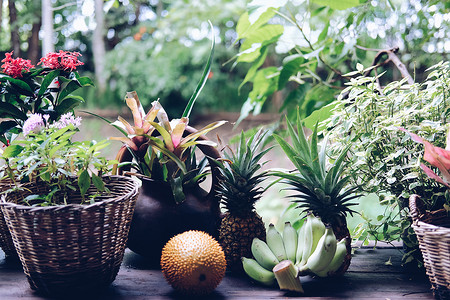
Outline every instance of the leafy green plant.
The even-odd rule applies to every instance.
[[[83,63],[77,59],[80,54],[75,52],[60,51],[56,53],[50,53],[41,59],[39,63],[41,67],[37,68],[28,60],[20,58],[12,58],[12,52],[7,54],[3,60],[2,71],[0,75],[0,118],[3,118],[0,124],[0,141],[6,145],[18,135],[22,130],[23,123],[28,119],[29,114],[37,114],[48,115],[50,121],[56,121],[64,114],[72,111],[78,105],[84,102],[83,98],[72,93],[82,87],[92,86],[93,82],[87,77],[81,77],[75,69]]]
[[[423,155],[423,148],[397,128],[401,127],[418,135],[440,147],[445,146],[445,134],[448,128],[450,69],[448,62],[442,62],[429,69],[430,73],[423,83],[408,84],[406,79],[392,82],[381,88],[378,80],[383,74],[373,77],[364,76],[366,70],[360,65],[357,70],[346,75],[353,76],[359,74],[340,95],[331,116],[324,124],[330,133],[331,153],[340,153],[350,144],[349,157],[353,166],[349,171],[355,183],[362,184],[365,191],[378,194],[382,205],[386,206],[386,211],[375,220],[368,219],[365,233],[360,230],[357,237],[363,237],[367,233],[373,238],[390,242],[401,238],[407,247],[415,245],[414,236],[408,215],[408,200],[411,193],[419,194],[426,202],[427,210],[442,206],[445,189],[419,171],[420,159]],[[418,247],[405,255],[405,263],[413,260],[413,255],[420,255]],[[408,240],[411,236],[413,241]]]
[[[115,161],[109,161],[100,156],[100,150],[108,146],[108,142],[104,140],[100,142],[90,141],[84,141],[76,142],[72,141],[72,137],[78,130],[81,120],[70,115],[63,115],[62,120],[52,123],[46,123],[50,117],[33,114],[25,121],[24,132],[24,137],[13,141],[4,151],[2,156],[6,163],[5,172],[7,176],[17,183],[22,182],[39,182],[47,185],[50,192],[44,195],[33,194],[23,200],[28,203],[33,203],[37,201],[37,205],[45,206],[61,204],[67,204],[67,191],[78,189],[83,197],[93,183],[99,192],[108,192],[101,177],[107,173],[109,166]],[[57,193],[62,194],[63,203],[55,203],[53,196]],[[90,202],[95,200],[91,197]],[[73,185],[76,180],[77,185]]]

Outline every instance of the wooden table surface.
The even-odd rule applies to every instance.
[[[379,248],[375,249],[371,248],[360,248],[355,251],[350,268],[344,276],[331,279],[318,279],[307,276],[301,277],[305,294],[301,296],[288,294],[275,288],[269,288],[254,283],[247,277],[228,274],[213,293],[202,299],[343,299],[434,299],[430,289],[428,279],[425,275],[408,272],[400,266],[401,252],[393,248]],[[127,249],[122,266],[114,282],[107,289],[95,294],[84,295],[76,298],[81,300],[88,299],[108,300],[127,299],[198,299],[198,297],[184,297],[176,293],[165,281],[160,271],[149,269],[142,258]],[[0,251],[0,300],[19,299],[48,299],[31,290],[21,267],[20,263],[5,259],[4,254]],[[68,291],[66,299],[70,298],[70,291]],[[390,259],[391,264],[385,263]]]

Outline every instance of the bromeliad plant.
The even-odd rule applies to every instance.
[[[32,114],[25,122],[23,128],[23,138],[14,140],[4,151],[2,156],[6,163],[6,174],[17,183],[34,182],[45,184],[49,192],[44,195],[38,194],[33,194],[23,199],[27,204],[45,206],[63,204],[67,204],[67,193],[71,190],[79,190],[84,201],[93,203],[95,198],[84,199],[85,195],[92,182],[99,192],[108,192],[102,179],[102,175],[106,175],[109,167],[114,161],[109,162],[103,157],[99,156],[99,151],[109,145],[106,140],[99,142],[91,141],[73,142],[72,137],[77,132],[81,122],[80,116],[76,118],[70,113],[61,116],[58,121],[50,123],[50,115]],[[53,199],[62,199],[63,203],[56,203]],[[62,194],[63,197],[53,197],[57,194]]]
[[[85,99],[72,93],[81,87],[92,86],[93,82],[87,77],[81,77],[75,69],[84,64],[77,58],[81,55],[77,52],[60,51],[55,53],[49,53],[38,62],[39,67],[32,65],[31,61],[20,58],[13,58],[13,52],[7,53],[2,62],[0,77],[0,118],[4,119],[0,122],[0,141],[6,145],[20,133],[25,122],[30,114],[48,115],[50,122],[56,121],[63,115],[71,111]]]
[[[176,203],[181,203],[185,198],[183,189],[188,185],[198,183],[206,177],[205,168],[207,164],[205,159],[197,164],[195,149],[196,145],[215,146],[215,143],[199,138],[208,132],[224,124],[225,121],[214,122],[197,131],[188,126],[189,118],[193,105],[207,80],[210,69],[215,44],[213,38],[210,54],[202,76],[180,119],[174,119],[170,121],[168,116],[159,101],[154,101],[150,110],[146,113],[135,91],[126,94],[126,103],[132,112],[134,124],[130,124],[123,118],[119,116],[117,121],[111,124],[121,131],[126,136],[122,137],[112,137],[111,139],[120,141],[124,143],[116,158],[119,163],[113,170],[114,174],[133,168],[140,175],[155,180],[169,182]]]
[[[198,165],[194,151],[196,145],[216,146],[214,142],[197,139],[201,136],[225,123],[225,120],[212,123],[199,130],[183,136],[188,125],[188,117],[184,117],[170,121],[164,109],[158,101],[152,102],[152,107],[146,115],[135,91],[127,93],[126,102],[133,115],[134,127],[120,116],[112,125],[124,133],[125,137],[113,137],[109,139],[122,141],[124,143],[116,158],[119,163],[113,170],[113,175],[123,169],[128,169],[132,168],[140,174],[156,180],[165,181],[170,184],[176,203],[184,201],[183,185],[197,183],[206,176],[205,170],[206,162],[204,158]]]

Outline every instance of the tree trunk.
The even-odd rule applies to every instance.
[[[14,52],[14,56],[18,57],[21,56],[20,44],[20,40],[17,23],[17,13],[15,4],[14,0],[8,0],[9,13],[9,17],[11,26],[11,39],[12,47]]]
[[[44,56],[50,52],[54,52],[55,50],[53,42],[54,31],[53,24],[53,11],[52,4],[51,0],[42,0],[42,25],[43,29],[42,50],[42,55]]]
[[[92,45],[93,49],[93,53],[95,70],[95,74],[97,82],[97,87],[99,88],[100,92],[104,92],[106,89],[106,79],[104,75],[105,52],[104,29],[105,26],[103,8],[103,0],[95,0],[95,10],[96,28],[94,28]]]
[[[39,21],[35,23],[34,23],[32,27],[32,30],[31,35],[29,41],[28,59],[30,59],[32,63],[36,65],[38,63],[39,59],[40,52],[39,37],[39,33],[41,26],[41,22]]]

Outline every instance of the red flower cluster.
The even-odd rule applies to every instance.
[[[48,53],[45,57],[41,58],[39,63],[46,67],[53,69],[61,69],[68,70],[72,71],[76,69],[76,67],[84,64],[83,62],[79,61],[77,57],[82,55],[77,52],[72,52],[60,50],[61,51],[57,52]]]
[[[1,61],[3,63],[2,68],[2,72],[14,78],[23,77],[22,73],[23,71],[27,72],[32,68],[34,68],[34,65],[32,65],[30,60],[26,60],[21,58],[18,58],[12,59],[13,51],[5,54],[5,58]]]

